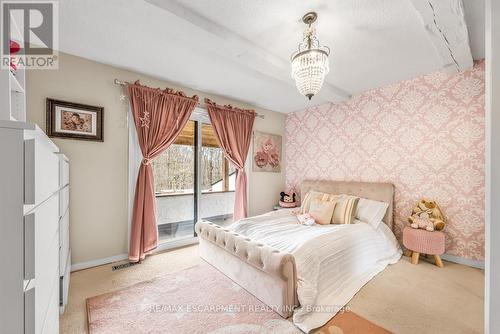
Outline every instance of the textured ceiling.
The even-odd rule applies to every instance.
[[[310,1],[288,0],[105,0],[60,0],[60,43],[62,51],[116,66],[147,74],[185,86],[243,101],[261,107],[282,112],[288,112],[328,101],[343,101],[353,94],[430,72],[444,67],[442,38],[428,27],[428,8],[418,8],[413,2],[422,0],[314,0]],[[330,69],[323,91],[310,102],[298,93],[290,76],[289,58],[300,40],[304,26],[300,21],[301,15],[310,10],[318,12],[317,31],[320,41],[331,48]],[[439,24],[447,33],[456,32],[454,51],[470,63],[471,57],[463,13],[459,11],[460,0],[439,0],[441,4],[437,10]],[[484,20],[482,0],[465,0],[465,18],[468,23],[473,55],[479,59],[484,56]]]

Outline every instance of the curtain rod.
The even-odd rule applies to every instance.
[[[126,81],[123,81],[116,79],[114,80],[114,84],[124,86],[128,86],[126,85],[130,84],[130,83]],[[198,101],[197,107],[202,109],[206,110],[205,106],[199,102]],[[257,117],[263,119],[265,119],[265,115],[257,113],[256,116]]]

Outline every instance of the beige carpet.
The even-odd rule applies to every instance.
[[[398,264],[390,266],[366,285],[351,301],[350,308],[357,314],[395,333],[440,333],[444,334],[475,333],[483,333],[484,272],[480,270],[445,262],[445,268],[441,269],[422,260],[417,266],[409,264],[408,259],[404,257]],[[200,263],[197,253],[197,245],[163,253],[150,257],[140,265],[112,272],[111,265],[102,266],[72,273],[69,300],[65,314],[61,317],[60,332],[74,334],[87,333],[85,301],[87,298],[126,287],[158,276],[187,268]]]

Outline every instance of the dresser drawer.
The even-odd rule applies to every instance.
[[[67,159],[64,155],[60,154],[59,157],[60,160],[59,165],[59,177],[60,187],[63,187],[69,184],[69,162]]]
[[[66,266],[66,262],[69,256],[70,241],[69,236],[69,209],[65,215],[61,218],[59,226],[59,235],[60,257],[60,262],[59,267],[61,276],[64,275],[64,271]]]
[[[60,279],[60,314],[64,313],[64,309],[68,301],[69,293],[69,289],[71,270],[71,252],[69,252],[68,257],[66,261],[66,266],[63,274]]]
[[[35,296],[35,331],[37,334],[42,332],[46,316],[49,311],[54,284],[56,284],[57,295],[58,293],[59,271],[59,197],[56,193],[41,204],[34,208],[34,211],[25,217],[25,232],[30,232],[25,234],[25,241],[30,243],[25,245],[25,274],[34,272]],[[34,247],[34,262],[29,257]],[[34,245],[31,243],[34,239]],[[34,233],[34,238],[31,234]]]
[[[67,186],[60,190],[59,195],[59,213],[60,217],[64,217],[63,216],[67,211],[69,208],[69,186]]]
[[[40,274],[44,272],[47,268],[47,261],[51,260],[50,255],[51,247],[54,242],[59,250],[59,229],[58,206],[58,196],[54,195],[39,206],[32,212],[24,217],[24,279],[27,280],[35,278],[38,279]],[[57,262],[54,268],[58,268],[59,262]],[[58,251],[55,259],[58,259]]]
[[[54,283],[51,288],[50,298],[48,300],[48,308],[46,312],[44,317],[43,324],[40,331],[37,330],[37,333],[48,334],[59,334],[59,278]]]
[[[31,289],[24,292],[24,334],[35,334],[35,295],[36,287]]]
[[[56,240],[48,252],[49,258],[46,262],[47,267],[46,267],[41,275],[36,278],[35,286],[36,290],[35,302],[36,316],[36,328],[37,333],[41,333],[43,328],[46,326],[46,320],[49,313],[53,312],[54,307],[58,316],[59,312],[59,279],[60,281],[58,266],[58,242]]]
[[[29,280],[35,278],[36,257],[35,242],[35,213],[32,213],[24,217],[24,229],[23,233],[24,241],[24,280]]]
[[[38,280],[40,274],[48,270],[48,261],[52,261],[51,253],[54,242],[57,248],[56,260],[58,259],[59,239],[59,226],[58,203],[58,195],[56,194],[41,205],[37,207],[33,213],[35,230],[35,278]],[[58,260],[54,267],[54,268],[58,268]]]
[[[35,139],[26,139],[24,143],[24,204],[29,205],[38,205],[55,193],[59,187],[59,158],[50,147]]]

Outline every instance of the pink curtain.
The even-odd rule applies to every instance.
[[[156,220],[156,202],[154,190],[154,182],[151,161],[171,145],[187,123],[198,101],[197,95],[190,98],[181,92],[175,92],[170,89],[161,90],[142,86],[138,82],[128,85],[128,91],[139,143],[143,157],[137,179],[133,211],[129,255],[129,260],[135,262],[142,260],[157,247],[158,239]]]
[[[227,159],[231,161],[237,168],[236,186],[235,193],[235,204],[233,217],[235,221],[247,217],[247,178],[244,169],[245,161],[247,157],[251,140],[253,126],[256,114],[253,110],[249,110],[236,108],[229,105],[224,106],[220,106],[206,98],[205,100],[207,110],[214,130]]]

